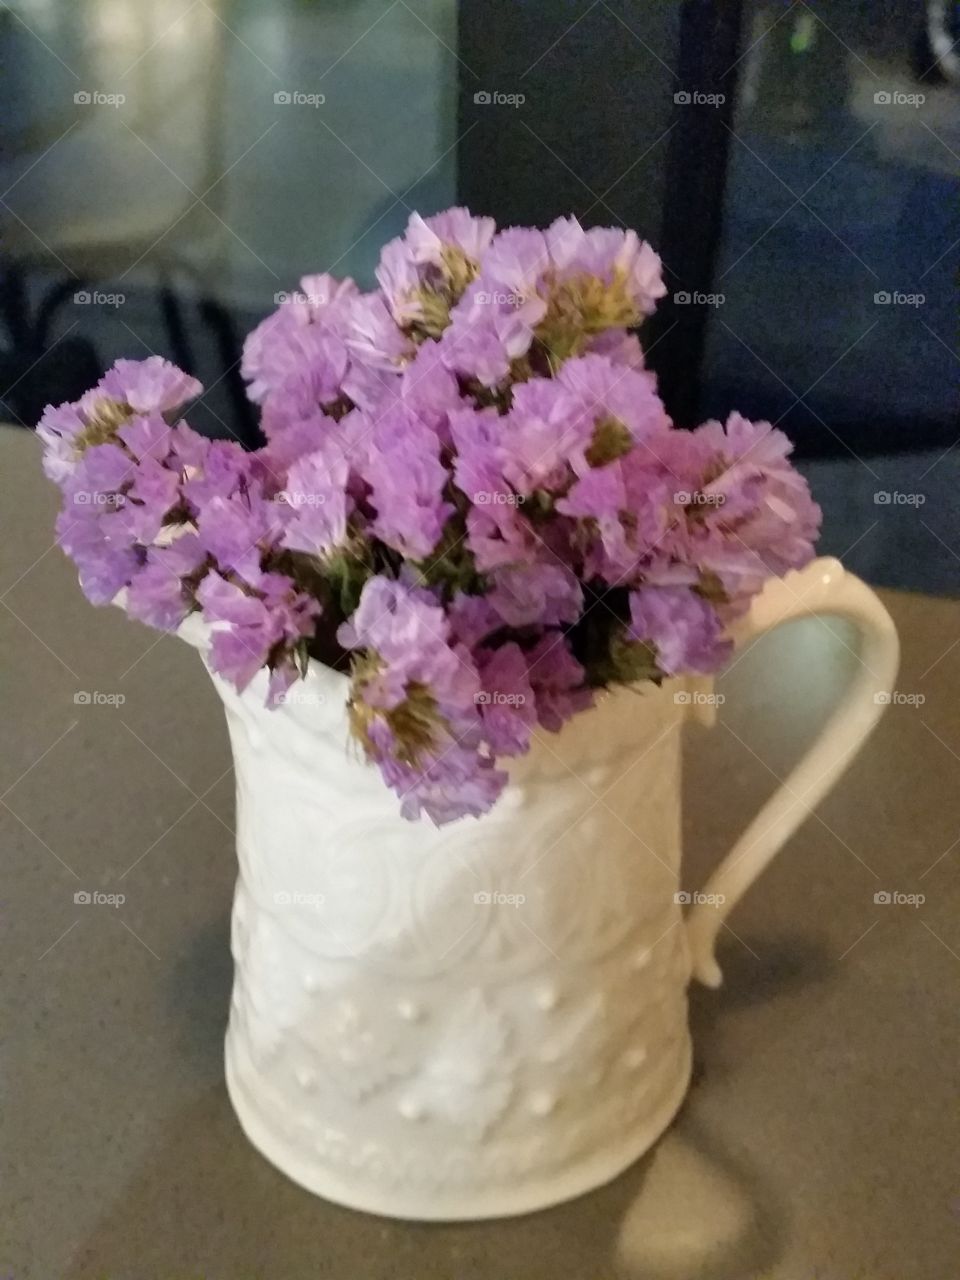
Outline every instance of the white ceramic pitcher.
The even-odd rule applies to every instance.
[[[407,1219],[467,1219],[517,1214],[552,1205],[611,1180],[650,1147],[676,1113],[688,1086],[691,1057],[685,992],[692,976],[713,987],[721,981],[713,946],[723,918],[851,760],[877,719],[895,678],[899,647],[891,620],[875,594],[833,560],[821,560],[763,590],[737,635],[740,643],[786,621],[815,613],[852,618],[862,635],[858,674],[817,741],[738,841],[686,916],[680,896],[680,725],[691,699],[683,682],[607,695],[556,735],[542,733],[528,756],[511,764],[511,783],[490,815],[442,827],[400,819],[397,799],[348,743],[345,676],[315,664],[277,710],[264,709],[264,672],[242,696],[217,678],[226,708],[236,771],[239,872],[233,911],[234,992],[226,1043],[226,1081],[241,1124],[254,1145],[291,1178],[317,1194],[356,1208]],[[182,634],[202,648],[204,629],[191,621]]]

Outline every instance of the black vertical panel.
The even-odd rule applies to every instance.
[[[675,123],[668,142],[664,188],[664,216],[660,249],[669,268],[670,293],[661,303],[653,323],[654,341],[659,337],[657,365],[662,396],[679,425],[693,425],[700,412],[701,380],[710,310],[704,306],[676,303],[676,292],[710,294],[720,244],[733,121],[739,72],[742,66],[742,0],[687,0],[682,7],[679,41],[678,92],[692,101],[677,104]]]
[[[501,224],[526,223],[543,225],[561,214],[574,213],[589,225],[629,225],[656,244],[662,227],[666,133],[672,120],[680,4],[588,0],[461,0],[459,54],[461,61],[459,197],[477,211],[492,214]],[[477,93],[523,94],[526,100],[520,106],[474,101]]]
[[[546,224],[560,214],[575,213],[586,225],[630,225],[656,246],[664,258],[670,292],[644,335],[668,405],[678,422],[688,425],[696,416],[706,319],[703,308],[675,306],[672,296],[675,291],[709,292],[719,237],[729,136],[724,126],[733,109],[742,3],[648,2],[636,0],[460,0],[459,198],[477,212],[492,214],[500,224]],[[726,94],[722,108],[677,103],[676,93]]]

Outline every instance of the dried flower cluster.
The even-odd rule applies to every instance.
[[[351,671],[349,711],[354,734],[412,818],[424,812],[437,823],[489,810],[507,780],[497,760],[526,752],[537,725],[555,732],[602,687],[718,669],[730,649],[724,632],[768,578],[808,562],[820,513],[788,459],[790,444],[778,430],[737,416],[689,431],[672,426],[633,332],[665,291],[658,256],[631,231],[584,228],[565,218],[546,229],[496,229],[491,220],[453,209],[431,218],[412,217],[406,235],[385,246],[372,293],[327,276],[312,276],[247,338],[242,365],[267,443],[255,452],[197,435],[179,415],[201,386],[161,358],[118,362],[81,401],[48,408],[39,425],[47,472],[64,491],[57,537],[78,565],[83,589],[95,604],[109,603],[122,591],[129,614],[158,628],[175,629],[192,610],[212,624],[211,666],[242,689],[262,667],[269,669],[269,702],[280,700],[311,658]]]

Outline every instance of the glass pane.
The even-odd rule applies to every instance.
[[[6,78],[0,141],[4,268],[7,284],[0,372],[0,416],[32,424],[44,402],[78,394],[115,356],[161,351],[191,364],[206,383],[218,383],[206,400],[209,431],[234,431],[242,406],[236,369],[239,338],[306,272],[332,271],[370,284],[380,245],[403,227],[412,207],[431,212],[455,202],[457,37],[455,0],[410,0],[390,6],[371,0],[17,0],[0,11],[0,55]]]
[[[954,43],[960,34],[960,5],[886,0],[794,3],[753,0],[747,6],[721,255],[714,286],[719,297],[711,314],[703,409],[713,415],[737,404],[777,421],[806,446],[847,454],[951,440],[957,405],[956,280],[960,251],[960,57]]]

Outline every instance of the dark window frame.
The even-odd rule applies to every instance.
[[[616,181],[615,214],[654,242],[664,261],[669,292],[643,334],[668,408],[678,425],[693,426],[701,414],[709,315],[706,308],[675,305],[675,291],[710,293],[718,270],[739,78],[745,56],[745,0],[684,0],[647,7],[625,0],[523,0],[461,0],[458,194],[460,201],[505,223],[546,224],[561,213],[576,212],[588,226],[613,222],[608,204],[591,200],[583,188],[607,194],[581,175],[617,175],[624,167],[623,157],[636,151],[643,184]],[[956,442],[960,421],[839,418],[827,423],[805,420],[796,435],[798,455],[812,457],[872,455],[948,446]],[[474,93],[486,89],[528,92],[528,103],[516,110],[474,103]],[[674,106],[673,92],[723,93],[721,107],[701,110]],[[619,81],[632,30],[653,56]],[[550,132],[561,128],[567,116],[562,148],[550,146]],[[602,5],[605,24],[583,21]],[[599,58],[597,30],[603,25],[608,41]],[[557,96],[565,78],[571,86],[569,101]],[[617,127],[593,127],[607,116]],[[664,145],[651,143],[669,129]],[[591,123],[578,129],[580,114]]]

